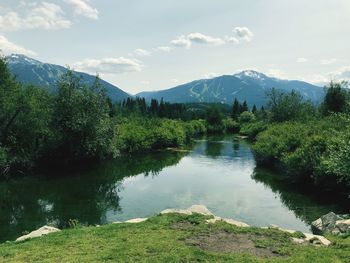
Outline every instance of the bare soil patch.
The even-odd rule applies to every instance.
[[[193,236],[187,239],[186,242],[189,245],[196,246],[204,250],[213,252],[224,253],[247,253],[259,257],[272,257],[281,256],[273,252],[273,248],[265,248],[257,247],[253,240],[261,239],[263,237],[257,237],[253,235],[249,234],[242,234],[228,233],[224,231],[209,233],[205,235],[201,235]]]

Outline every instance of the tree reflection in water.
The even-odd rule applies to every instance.
[[[107,210],[120,211],[121,209],[119,204],[120,200],[118,193],[122,190],[122,182],[126,178],[142,174],[156,176],[163,168],[177,164],[186,153],[180,152],[174,152],[166,151],[137,156],[126,157],[93,165],[84,166],[69,172],[54,172],[47,173],[43,176],[21,178],[8,182],[0,182],[0,241],[11,240],[19,236],[23,231],[30,231],[46,224],[52,224],[62,228],[67,227],[67,224],[70,219],[76,219],[81,223],[92,225],[97,224],[103,224],[107,222],[106,215]]]
[[[321,193],[309,186],[304,186],[293,184],[285,177],[281,174],[275,174],[271,171],[264,169],[256,169],[252,177],[257,182],[262,183],[269,188],[280,197],[282,203],[290,210],[294,212],[295,216],[304,222],[310,224],[315,220],[331,211],[341,214],[349,213],[350,209],[350,205],[348,201],[335,196],[328,195],[327,193]]]

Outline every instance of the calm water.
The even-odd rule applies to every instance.
[[[280,175],[257,169],[249,144],[233,137],[210,137],[209,139],[197,141],[189,152],[159,152],[141,156],[135,156],[102,163],[89,167],[82,167],[77,171],[54,174],[32,178],[24,178],[9,182],[0,182],[0,241],[12,240],[21,235],[23,231],[31,231],[45,224],[52,224],[65,228],[69,219],[78,219],[81,223],[94,224],[103,224],[138,217],[148,217],[168,208],[186,208],[194,204],[205,204],[212,212],[219,216],[232,218],[257,226],[276,224],[283,227],[305,231],[310,231],[310,222],[330,211],[341,213],[349,212],[349,208],[326,197],[307,195],[302,192],[310,192],[286,184]]]

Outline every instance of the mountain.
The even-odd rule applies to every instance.
[[[144,97],[148,100],[152,99],[152,98],[160,100],[162,98],[166,101],[174,103],[205,102],[215,102],[232,104],[236,97],[240,102],[246,100],[251,107],[254,103],[259,107],[266,104],[267,99],[266,94],[267,91],[274,87],[274,88],[288,92],[295,90],[299,92],[305,99],[310,100],[314,103],[319,103],[325,94],[323,88],[302,81],[292,80],[283,80],[270,77],[258,72],[250,70],[246,70],[234,75],[226,75],[217,77],[210,79],[206,79],[198,80],[169,89],[165,90],[150,92],[141,92],[135,96]]]
[[[55,91],[57,87],[57,82],[61,75],[67,71],[67,68],[57,65],[46,63],[41,62],[23,55],[15,54],[6,57],[8,65],[12,73],[16,76],[17,80],[25,84],[31,84],[46,87],[51,91]],[[131,96],[117,87],[101,79],[100,82],[106,88],[107,94],[111,99],[113,101],[121,101],[126,98]],[[75,72],[81,77],[83,82],[87,84],[92,84],[95,80],[95,76],[80,72]]]

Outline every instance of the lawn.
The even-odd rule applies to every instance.
[[[22,242],[8,242],[0,245],[0,262],[191,262],[195,261],[208,262],[302,262],[350,262],[350,237],[343,237],[327,236],[333,243],[328,247],[319,247],[309,244],[294,244],[291,240],[292,235],[275,229],[263,229],[251,227],[241,228],[222,222],[218,222],[214,224],[207,224],[205,220],[211,217],[197,214],[189,215],[167,214],[153,217],[144,222],[136,224],[126,223],[105,225],[100,227],[79,227],[70,229]]]

